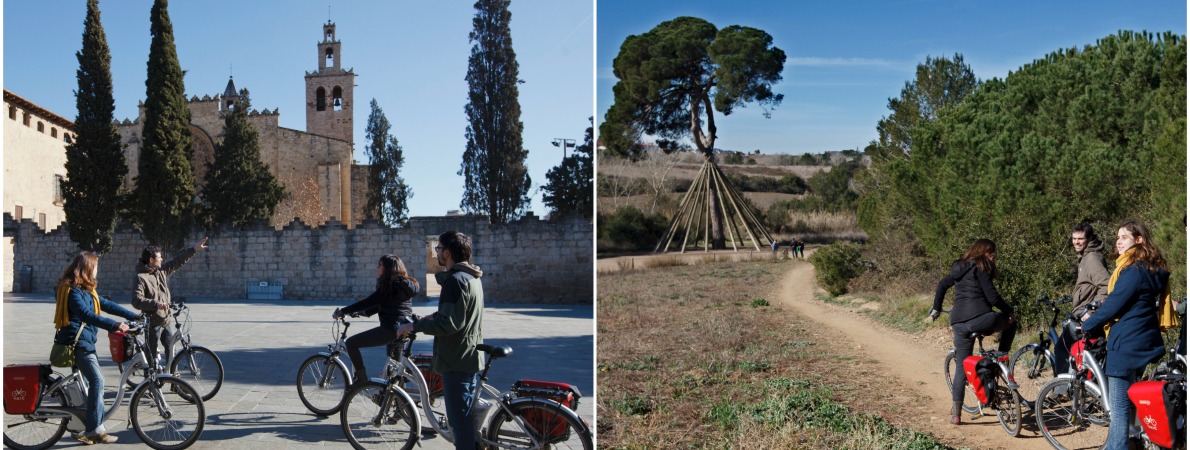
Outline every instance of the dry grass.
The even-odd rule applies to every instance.
[[[853,412],[851,406],[884,401],[890,396],[886,388],[864,380],[879,379],[881,369],[856,364],[854,359],[837,355],[821,339],[819,326],[772,304],[777,299],[767,298],[786,272],[789,263],[758,261],[668,267],[600,275],[598,310],[598,436],[602,448],[945,448],[921,434],[896,428],[875,417]]]

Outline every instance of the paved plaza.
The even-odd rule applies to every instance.
[[[192,341],[215,351],[225,366],[225,382],[216,396],[205,403],[207,419],[202,436],[192,448],[300,448],[319,447],[350,448],[340,428],[339,416],[321,417],[309,412],[298,398],[295,383],[298,366],[309,356],[324,350],[333,342],[331,312],[345,302],[311,301],[259,301],[192,298],[188,302],[193,320]],[[584,394],[577,412],[594,427],[594,327],[592,306],[520,305],[486,305],[483,335],[486,343],[513,347],[512,356],[495,361],[488,382],[504,391],[516,380],[524,378],[573,383]],[[3,294],[3,365],[46,363],[52,345],[54,304],[51,294]],[[109,432],[120,438],[116,446],[144,446],[128,424],[127,403],[106,424]],[[117,382],[119,373],[107,350],[106,332],[100,332],[98,346],[107,384]],[[384,361],[383,346],[363,350],[369,376],[377,376]],[[445,449],[454,447],[435,435],[423,436],[421,449]],[[379,321],[375,317],[354,319],[349,335],[375,327]],[[415,314],[424,315],[436,311],[436,297],[427,302],[414,302]],[[431,338],[420,336],[414,347],[417,353],[431,353]],[[83,445],[66,437],[55,447],[70,447]],[[128,300],[116,298],[117,302],[127,307]]]

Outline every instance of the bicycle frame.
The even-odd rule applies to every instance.
[[[342,318],[335,320],[343,324],[342,329],[334,344],[328,344],[326,352],[318,352],[317,355],[323,356],[328,358],[328,364],[337,364],[345,368],[345,364],[341,360],[340,356],[345,348],[345,343],[348,329],[351,323]],[[343,376],[345,377],[348,387],[354,383],[353,374],[348,371],[344,370]],[[329,382],[331,371],[328,370],[323,372],[323,379],[319,381],[321,386]],[[332,329],[332,335],[334,335],[334,326]]]

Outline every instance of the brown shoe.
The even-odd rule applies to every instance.
[[[109,444],[117,442],[118,438],[109,434],[105,433],[95,435],[85,436],[79,440],[87,439],[83,441],[89,445],[96,444]]]
[[[951,424],[957,425],[961,424],[962,402],[954,402],[952,407],[951,414]]]

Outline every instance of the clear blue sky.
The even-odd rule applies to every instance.
[[[899,96],[904,83],[913,77],[916,65],[929,56],[949,56],[960,52],[979,79],[1004,78],[1008,72],[1058,49],[1088,45],[1121,29],[1186,34],[1187,4],[1181,0],[1103,1],[1008,1],[1004,2],[936,0],[818,1],[734,1],[708,0],[656,1],[599,0],[597,8],[597,124],[614,101],[611,87],[616,83],[611,64],[626,36],[643,34],[662,22],[684,15],[706,19],[720,28],[738,24],[763,29],[773,36],[775,45],[788,55],[782,81],[774,89],[786,97],[768,120],[756,104],[725,117],[717,113],[718,148],[769,153],[800,153],[862,148],[877,137],[875,123],[888,113],[887,98]]]
[[[174,1],[169,8],[182,69],[186,70],[186,97],[221,94],[232,70],[237,87],[250,89],[255,109],[280,108],[280,126],[305,131],[304,73],[316,69],[322,24],[333,19],[342,48],[342,64],[358,73],[355,95],[355,159],[366,164],[364,132],[371,98],[378,100],[407,158],[402,172],[415,193],[409,204],[411,216],[439,215],[459,207],[464,181],[457,173],[465,144],[466,73],[473,1],[409,2],[380,1],[230,0]],[[520,64],[520,100],[535,214],[546,214],[539,189],[547,170],[561,162],[561,150],[550,145],[553,138],[581,139],[595,108],[590,76],[593,70],[594,5],[587,1],[514,0],[511,5],[513,46]],[[6,1],[3,6],[3,87],[71,120],[75,119],[76,53],[80,48],[86,2],[80,1]],[[101,0],[102,20],[111,50],[117,119],[136,119],[138,102],[145,98],[151,0]]]

